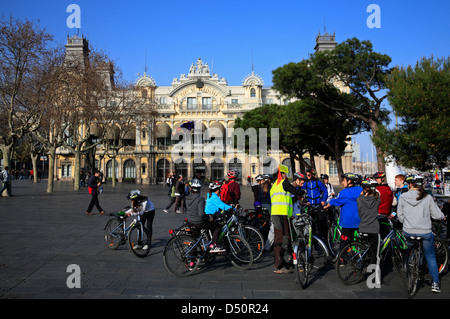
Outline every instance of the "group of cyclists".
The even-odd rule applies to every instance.
[[[255,206],[262,207],[270,212],[271,225],[266,244],[266,249],[273,247],[275,258],[273,270],[276,274],[291,273],[290,266],[286,262],[284,257],[289,248],[290,240],[290,219],[302,213],[302,206],[316,207],[313,219],[314,233],[325,240],[327,234],[330,209],[331,206],[339,207],[339,224],[341,228],[340,248],[354,239],[355,231],[368,233],[370,240],[380,242],[389,231],[387,219],[397,218],[402,223],[404,235],[423,237],[423,245],[429,271],[433,279],[432,292],[440,292],[440,283],[434,249],[434,236],[432,230],[431,219],[440,220],[445,218],[443,214],[432,198],[424,189],[424,178],[420,176],[412,176],[396,175],[395,180],[397,190],[393,192],[386,182],[385,172],[378,172],[363,181],[360,176],[352,173],[342,174],[342,190],[336,195],[327,175],[321,175],[321,180],[314,169],[307,170],[306,174],[294,173],[291,182],[288,177],[290,171],[286,165],[279,165],[277,173],[273,175],[259,175],[255,178],[256,184],[252,186]],[[187,222],[196,228],[211,230],[212,240],[209,249],[210,253],[223,252],[224,248],[217,245],[217,238],[221,227],[215,220],[218,214],[238,206],[241,194],[240,187],[236,180],[239,172],[229,171],[225,182],[214,181],[209,184],[206,199],[201,194],[202,182],[198,179],[192,179],[189,184],[190,192],[186,198]],[[133,209],[141,214],[150,214],[147,225],[151,230],[154,211],[154,204],[148,203],[149,199],[140,195],[139,196],[129,195],[133,201]],[[142,203],[138,200],[142,197]]]

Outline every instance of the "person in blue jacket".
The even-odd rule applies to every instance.
[[[341,249],[350,241],[354,240],[354,234],[357,230],[361,221],[359,216],[357,204],[357,199],[361,194],[363,190],[361,186],[355,186],[356,175],[352,173],[347,173],[342,175],[343,179],[342,184],[343,188],[336,198],[330,200],[329,204],[324,208],[328,208],[331,206],[341,206],[339,224],[342,228],[341,232],[340,249]]]
[[[327,187],[317,178],[315,169],[307,169],[306,174],[307,180],[301,188],[306,192],[309,205],[319,206],[319,208],[313,216],[314,220],[313,221],[314,230],[316,235],[323,239],[326,239],[328,227],[327,223],[326,212],[323,208],[326,204],[328,196],[328,192]]]
[[[205,207],[205,214],[210,216],[209,217],[210,222],[214,222],[214,215],[222,210],[228,210],[232,208],[232,206],[226,204],[221,201],[220,196],[220,192],[222,184],[216,181],[209,184],[209,191],[206,202]],[[212,241],[210,245],[210,252],[217,253],[226,251],[221,247],[217,243],[218,238],[221,227],[218,223],[213,223],[211,229],[213,233],[212,237]]]

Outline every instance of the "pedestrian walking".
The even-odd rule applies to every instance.
[[[6,188],[8,196],[10,197],[14,196],[11,193],[11,176],[9,173],[9,167],[7,166],[5,166],[5,168],[1,174],[1,176],[0,174],[3,184],[3,186],[0,192],[0,196]]]
[[[100,213],[100,214],[104,214],[104,210],[101,207],[98,200],[99,190],[98,190],[101,185],[100,176],[100,172],[97,170],[95,170],[94,175],[90,177],[89,181],[88,182],[88,188],[89,192],[91,195],[91,199],[90,203],[86,212],[86,215],[91,215],[92,213],[91,212],[94,206],[94,204]]]

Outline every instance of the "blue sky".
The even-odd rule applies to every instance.
[[[295,0],[227,0],[223,1],[185,0],[130,0],[126,1],[42,0],[0,0],[0,15],[39,20],[40,25],[55,36],[55,42],[65,44],[67,35],[77,33],[77,29],[69,29],[65,23],[70,14],[66,11],[68,4],[77,4],[81,9],[81,27],[78,33],[87,37],[91,45],[106,52],[121,67],[125,79],[135,81],[138,73],[143,74],[146,59],[148,72],[160,86],[170,85],[173,79],[183,73],[188,73],[190,65],[200,57],[213,68],[213,72],[227,79],[229,85],[240,85],[244,77],[251,73],[253,60],[255,72],[262,77],[266,85],[272,85],[272,70],[289,62],[302,60],[314,51],[315,39],[319,32],[336,32],[336,41],[341,42],[352,37],[372,41],[375,51],[387,54],[392,57],[392,66],[415,64],[419,58],[433,56],[437,57],[448,56],[450,52],[450,31],[449,24],[450,0],[419,0],[325,0],[317,1]],[[369,28],[366,22],[371,13],[366,10],[371,3],[380,6],[381,28]],[[355,139],[362,144],[362,152],[372,155],[366,134]]]

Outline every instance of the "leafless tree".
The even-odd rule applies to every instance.
[[[40,26],[29,20],[23,21],[12,17],[0,17],[0,24],[0,140],[0,149],[3,153],[4,165],[9,167],[13,148],[24,138],[26,133],[32,130],[42,115],[39,111],[40,107],[31,96],[36,87],[34,83],[35,77],[35,71],[49,54],[49,44],[53,41],[53,36]]]
[[[134,148],[135,144],[136,136],[149,125],[157,114],[154,101],[148,97],[143,95],[131,84],[124,81],[116,84],[116,87],[105,95],[102,112],[102,120],[98,123],[102,126],[103,138],[104,154],[110,158],[112,163],[111,168],[112,186],[116,187],[116,169],[115,165],[116,159],[122,149],[128,146]]]

